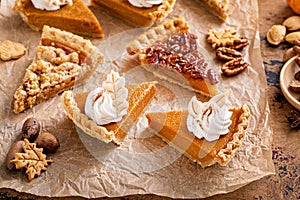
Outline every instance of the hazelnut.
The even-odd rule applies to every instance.
[[[60,145],[59,140],[52,134],[48,132],[44,132],[40,134],[39,135],[36,140],[37,147],[42,148],[45,153],[53,153],[57,150]]]
[[[28,118],[24,123],[22,129],[22,139],[27,138],[30,142],[34,142],[38,136],[40,132],[40,124],[37,119],[33,118]]]
[[[294,78],[299,81],[300,81],[300,71],[299,71],[294,74]]]
[[[291,48],[290,48],[284,52],[282,61],[285,62],[286,62],[293,57],[297,55],[297,52],[295,52],[293,47]]]
[[[300,56],[296,57],[295,61],[298,66],[300,67],[300,57],[298,57]]]
[[[22,153],[23,151],[23,147],[25,144],[26,143],[22,140],[15,142],[10,148],[6,156],[6,165],[8,169],[11,169],[9,170],[15,169],[15,165],[10,161],[14,159],[16,153]]]

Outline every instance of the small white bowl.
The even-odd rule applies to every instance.
[[[297,93],[291,90],[289,86],[290,82],[293,80],[295,80],[294,76],[296,72],[300,71],[300,68],[295,61],[295,58],[298,56],[295,56],[286,62],[282,68],[280,74],[280,86],[283,93],[283,94],[289,103],[297,109],[300,110],[300,93]]]

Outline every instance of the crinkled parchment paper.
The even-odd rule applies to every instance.
[[[0,41],[7,39],[23,43],[28,50],[25,56],[17,60],[6,62],[0,61],[0,119],[0,152],[0,188],[12,188],[18,191],[44,196],[58,197],[63,196],[79,196],[92,198],[107,196],[111,197],[135,194],[154,194],[178,198],[186,198],[207,197],[217,194],[230,192],[264,176],[274,173],[273,163],[271,157],[271,149],[272,133],[268,125],[269,108],[267,101],[266,83],[260,50],[260,42],[258,24],[258,4],[256,0],[232,0],[231,17],[224,24],[210,13],[198,2],[191,0],[177,0],[174,12],[168,18],[183,16],[190,22],[192,32],[198,35],[203,52],[211,66],[220,74],[221,63],[216,60],[214,51],[206,41],[206,34],[209,29],[221,30],[225,28],[236,28],[239,35],[244,35],[249,38],[250,44],[243,52],[245,59],[252,65],[236,77],[226,78],[220,76],[221,82],[219,86],[223,91],[230,90],[230,99],[233,105],[239,106],[245,103],[250,107],[252,114],[250,125],[243,146],[237,151],[236,155],[227,166],[223,167],[216,165],[203,169],[163,142],[151,132],[146,129],[146,119],[142,116],[136,125],[132,128],[123,144],[119,147],[109,144],[105,144],[90,137],[74,126],[65,113],[59,96],[42,103],[23,113],[16,115],[12,112],[11,106],[14,92],[22,80],[26,68],[31,62],[40,38],[40,33],[32,31],[21,19],[18,15],[13,14],[8,17],[0,16]],[[105,56],[106,62],[100,66],[86,85],[75,88],[74,92],[90,89],[100,85],[108,72],[112,69],[118,70],[126,79],[127,83],[158,80],[139,66],[134,57],[126,56],[125,47],[145,29],[135,29],[105,12],[92,8],[99,20],[106,34],[104,39],[91,38],[93,43],[98,46]],[[59,150],[54,154],[47,155],[54,161],[41,176],[29,182],[24,172],[7,170],[4,163],[5,157],[10,145],[20,138],[22,125],[27,117],[36,117],[42,124],[43,129],[51,132],[57,136],[61,144]],[[159,80],[157,93],[145,112],[152,110],[162,110],[185,109],[188,101],[193,94],[167,82]],[[2,6],[1,13],[6,16],[8,12],[4,12]]]

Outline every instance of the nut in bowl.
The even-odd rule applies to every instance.
[[[297,80],[295,79],[295,75],[299,70],[300,72],[300,68],[298,65],[295,61],[295,59],[298,57],[296,56],[287,61],[282,68],[280,74],[280,86],[283,94],[289,103],[297,109],[300,110],[300,93],[295,92],[291,87],[291,82]]]

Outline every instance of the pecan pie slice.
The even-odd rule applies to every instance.
[[[242,144],[247,130],[250,118],[250,111],[247,105],[228,109],[232,112],[231,119],[232,122],[230,126],[227,134],[220,136],[219,140],[209,141],[203,138],[199,139],[192,133],[188,129],[187,125],[188,111],[186,110],[180,110],[165,112],[159,112],[147,113],[146,116],[148,119],[150,128],[155,131],[156,135],[160,137],[164,141],[171,145],[192,160],[204,167],[210,166],[216,163],[218,163],[223,166],[227,164],[235,154],[235,153]]]
[[[48,26],[44,26],[40,42],[37,48],[35,57],[30,65],[26,70],[25,75],[20,86],[17,89],[14,95],[13,112],[19,113],[39,103],[52,97],[61,92],[69,89],[75,85],[84,83],[92,74],[96,69],[99,64],[103,63],[104,59],[103,55],[99,51],[90,41],[85,39],[80,36]]]
[[[189,32],[189,26],[184,18],[176,18],[176,19],[169,21],[151,29],[140,36],[136,40],[131,43],[127,49],[128,53],[132,55],[137,54],[142,67],[151,72],[158,77],[177,84],[196,92],[209,96],[213,96],[218,93],[216,85],[219,83],[216,73],[209,66],[199,47],[197,36]]]
[[[129,105],[127,114],[123,117],[121,121],[117,122],[113,122],[103,125],[97,125],[97,123],[90,119],[89,119],[84,110],[85,105],[88,92],[75,94],[71,91],[65,91],[62,96],[62,100],[66,111],[69,117],[74,123],[77,126],[82,129],[85,133],[106,143],[111,142],[118,145],[123,141],[130,129],[144,110],[155,94],[156,90],[155,86],[156,82],[142,82],[144,83],[127,84],[126,87],[128,90],[128,101]]]

